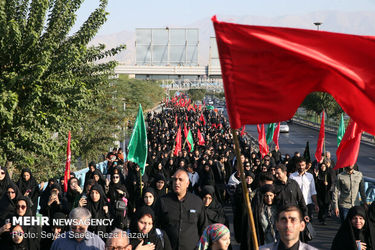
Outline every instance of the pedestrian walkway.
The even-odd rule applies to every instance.
[[[321,225],[316,218],[313,222],[314,230],[315,228],[317,235],[316,233],[315,239],[312,240],[309,244],[319,249],[330,249],[334,238],[340,226],[340,222],[338,218],[334,216],[330,217],[332,218],[327,218],[326,223],[328,225]]]

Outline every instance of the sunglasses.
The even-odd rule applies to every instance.
[[[23,210],[27,208],[27,206],[25,205],[17,205],[16,208],[18,209],[22,209]]]
[[[5,175],[5,172],[1,171],[0,174],[1,175]]]
[[[113,176],[113,179],[119,179],[121,177],[117,176]]]
[[[16,192],[12,191],[8,191],[7,194],[14,194]]]

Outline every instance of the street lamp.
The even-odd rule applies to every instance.
[[[320,22],[314,22],[313,24],[316,26],[318,31],[319,31],[320,24],[321,25],[324,23]]]

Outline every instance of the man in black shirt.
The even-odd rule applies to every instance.
[[[308,210],[301,191],[298,184],[295,180],[288,178],[287,173],[287,168],[284,164],[279,164],[276,168],[276,175],[277,181],[275,182],[276,200],[278,207],[293,206],[297,206],[301,210],[303,215],[306,222],[309,222]]]
[[[155,208],[157,217],[158,218],[157,225],[161,228],[166,231],[174,250],[180,249],[183,250],[192,250],[195,248],[206,225],[206,216],[202,200],[197,196],[187,191],[189,184],[189,180],[188,173],[183,169],[178,169],[173,177],[173,192],[169,193],[158,200]]]

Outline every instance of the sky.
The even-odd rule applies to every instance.
[[[157,0],[132,0],[128,1],[122,0],[108,0],[107,12],[109,13],[107,22],[102,26],[97,35],[104,35],[116,33],[124,30],[133,31],[137,28],[183,27],[202,19],[211,17],[216,14],[219,15],[240,16],[247,15],[273,17],[288,15],[301,15],[307,13],[332,10],[339,11],[375,11],[375,0],[255,0]],[[77,21],[71,32],[75,32],[90,14],[99,4],[99,0],[85,0],[81,7],[77,13]]]

